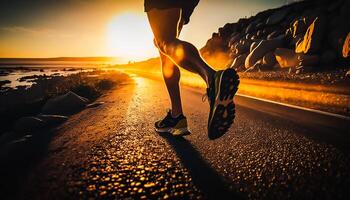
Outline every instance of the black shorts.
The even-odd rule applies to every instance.
[[[189,22],[191,14],[192,14],[194,9],[197,5],[199,1],[200,0],[144,0],[144,8],[146,13],[152,9],[164,9],[177,8],[181,8],[182,10],[182,17],[184,20],[184,24],[186,24]]]

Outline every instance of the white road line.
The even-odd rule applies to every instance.
[[[252,99],[261,101],[273,104],[275,104],[292,108],[306,111],[313,112],[319,114],[325,115],[338,118],[345,120],[348,120],[350,123],[350,117],[338,114],[328,112],[314,109],[298,106],[290,104],[284,103],[279,102],[266,99],[256,97],[242,94],[238,93],[237,92],[236,96],[239,96]]]

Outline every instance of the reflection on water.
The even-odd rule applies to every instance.
[[[8,83],[4,85],[6,87],[15,88],[19,86],[31,86],[34,80],[40,77],[45,77],[49,79],[54,76],[66,76],[74,74],[81,72],[90,72],[94,70],[92,69],[84,69],[68,71],[61,69],[62,70],[56,69],[44,69],[40,70],[37,70],[33,71],[27,70],[15,70],[11,71],[8,75],[0,77],[0,81],[7,80],[11,81],[11,83]]]
[[[21,86],[30,87],[36,79],[41,78],[50,79],[56,76],[67,76],[78,73],[83,72],[91,72],[95,70],[116,70],[111,68],[110,69],[110,65],[104,64],[91,64],[93,63],[83,65],[81,63],[77,64],[55,65],[52,64],[48,65],[42,64],[44,65],[37,65],[39,64],[34,65],[30,64],[26,65],[0,65],[0,82],[2,82],[0,86],[3,87],[15,88]]]

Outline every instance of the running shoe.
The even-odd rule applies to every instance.
[[[232,124],[234,120],[235,116],[235,105],[233,101],[233,98],[236,93],[238,89],[239,81],[239,77],[234,69],[229,68],[229,69],[217,71],[214,76],[213,80],[211,84],[207,90],[207,95],[210,107],[210,111],[208,121],[208,136],[210,140],[216,139],[220,137],[226,133]]]
[[[165,118],[156,122],[155,125],[155,130],[159,133],[170,133],[175,136],[183,136],[191,134],[191,132],[189,131],[186,117],[182,114],[181,114],[175,118],[171,115],[171,110],[169,110]]]

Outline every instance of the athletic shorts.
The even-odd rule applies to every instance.
[[[199,0],[144,0],[144,6],[145,12],[147,12],[153,9],[164,9],[177,8],[181,8],[182,10],[182,17],[184,20],[184,24],[186,24],[189,22],[191,14],[192,14],[194,9],[197,5],[199,2]]]

